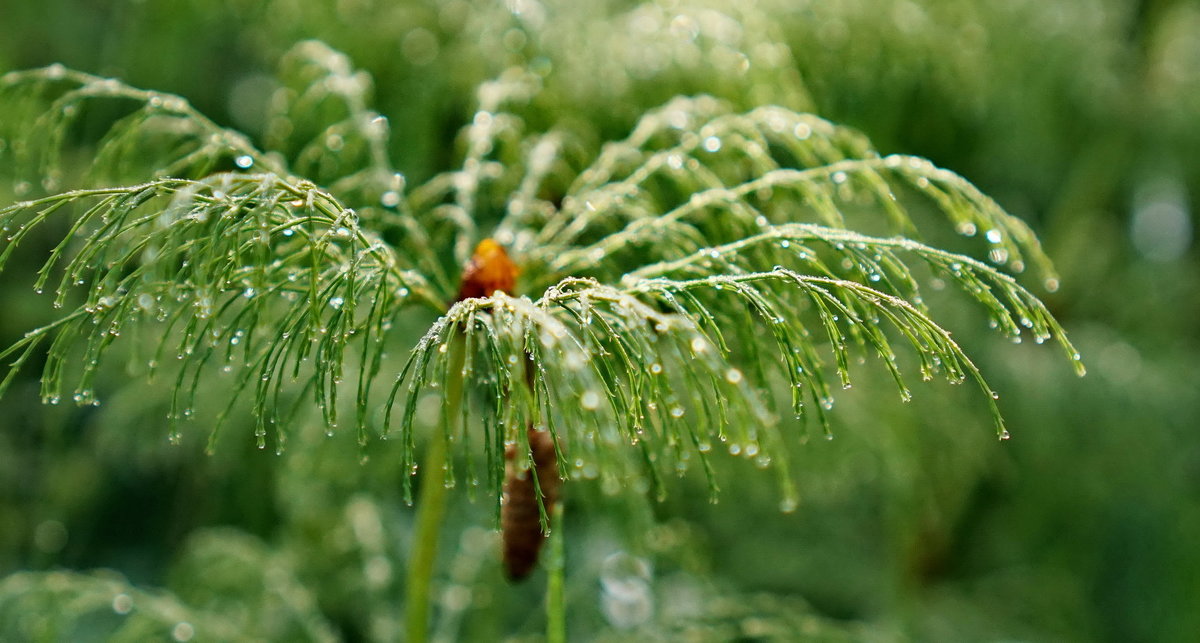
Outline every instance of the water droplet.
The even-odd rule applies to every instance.
[[[329,300],[329,305],[334,308],[340,308],[344,305],[345,301],[343,297],[334,297]]]
[[[805,140],[811,135],[812,131],[811,127],[806,123],[801,122],[796,125],[793,130],[793,133],[795,137],[801,140]]]
[[[336,152],[341,150],[344,146],[344,140],[342,136],[338,134],[329,134],[325,140],[325,147],[331,151]]]
[[[606,617],[613,626],[619,629],[630,629],[647,622],[654,614],[654,596],[650,585],[651,571],[649,563],[644,559],[632,556],[624,552],[617,552],[607,557],[602,564],[600,578],[602,590],[602,608]]]
[[[960,234],[966,236],[973,236],[977,233],[977,228],[975,224],[971,222],[961,222],[955,227]]]
[[[715,153],[721,149],[721,142],[719,138],[715,136],[710,136],[704,140],[703,146],[705,150],[711,153]]]
[[[673,406],[669,412],[672,418],[680,418],[684,416],[685,411],[683,407],[679,406]]]
[[[725,377],[727,381],[734,384],[740,383],[743,379],[743,374],[739,369],[735,368],[731,368],[726,371]]]
[[[254,160],[251,156],[247,155],[239,155],[235,160],[235,164],[240,168],[245,169],[249,168],[254,164]]]
[[[396,207],[401,202],[400,194],[392,190],[382,193],[380,200],[382,205],[386,207]]]
[[[985,236],[988,241],[992,243],[1000,243],[1002,239],[1002,234],[1000,230],[996,229],[991,229],[986,232]]]
[[[178,622],[172,630],[172,636],[174,640],[180,643],[184,643],[191,640],[195,634],[195,629],[189,622]]]
[[[662,364],[657,363],[652,363],[649,370],[653,374],[661,374],[663,370]]]
[[[599,407],[601,399],[599,393],[592,390],[588,390],[583,393],[580,398],[580,405],[584,410],[594,411]]]
[[[1000,436],[999,436],[1001,440],[1007,440],[1011,438],[1010,434],[1007,429],[1003,429],[1000,434]]]
[[[779,507],[780,511],[784,513],[792,513],[797,509],[798,503],[794,498],[785,498],[780,502]]]
[[[115,596],[112,601],[112,608],[115,613],[122,615],[128,614],[132,611],[134,604],[133,600],[128,594],[120,593]]]

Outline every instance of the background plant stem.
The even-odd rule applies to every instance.
[[[548,574],[546,603],[547,615],[547,643],[566,643],[566,633],[564,579],[565,571],[563,522],[563,502],[556,502],[552,510],[552,520],[553,530],[549,537],[549,549],[547,561],[547,570]]]
[[[438,475],[443,470],[446,456],[446,441],[441,435],[432,438],[427,448],[424,464],[426,473],[419,492],[415,532],[412,551],[409,560],[406,597],[406,640],[412,643],[424,642],[429,638],[430,598],[433,570],[437,555],[437,545],[444,517],[447,487]],[[447,387],[447,422],[457,422],[460,416],[463,388],[462,371],[465,357],[462,337],[456,337],[452,340]]]

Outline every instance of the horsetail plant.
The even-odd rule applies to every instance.
[[[510,478],[546,462],[534,452],[552,447],[558,479],[597,479],[606,491],[632,486],[662,499],[665,477],[700,467],[714,495],[719,487],[711,462],[718,450],[749,459],[776,473],[784,511],[798,504],[784,446],[810,433],[829,434],[834,391],[853,384],[852,364],[874,357],[894,381],[901,400],[909,400],[911,376],[975,384],[1001,438],[1008,437],[993,390],[923,297],[923,287],[957,287],[1005,336],[1056,341],[1081,375],[1079,356],[1046,306],[1011,274],[1030,272],[1050,291],[1058,280],[1032,231],[963,178],[915,156],[879,156],[861,134],[810,115],[770,106],[739,114],[710,96],[682,97],[644,115],[625,139],[606,144],[591,160],[570,130],[528,133],[520,113],[538,93],[537,75],[513,70],[478,89],[479,109],[463,131],[463,165],[411,189],[390,163],[387,119],[367,109],[370,79],[324,45],[308,41],[286,56],[285,69],[304,83],[279,89],[261,148],[200,114],[181,98],[54,66],[0,77],[0,99],[16,117],[0,123],[0,159],[16,173],[18,201],[0,209],[4,238],[0,270],[39,225],[65,231],[37,271],[33,287],[63,312],[0,353],[9,365],[0,390],[45,346],[41,399],[95,405],[98,370],[122,335],[144,350],[144,372],[171,382],[170,437],[176,441],[199,403],[200,383],[221,370],[237,374],[209,436],[210,449],[241,398],[252,405],[257,446],[283,449],[292,431],[280,400],[295,391],[309,397],[330,432],[350,425],[363,444],[373,436],[400,441],[409,503],[417,471],[430,470],[446,484],[422,484],[428,502],[441,504],[445,495],[425,492],[462,482],[500,504],[507,460]],[[514,261],[521,274],[513,285],[468,292],[458,275],[484,239]],[[418,401],[430,391],[442,394],[428,458],[418,458]],[[89,162],[63,156],[68,141],[99,129]],[[423,571],[410,578],[410,593],[427,589],[433,550],[426,549]],[[419,338],[399,332],[431,312],[436,318]],[[410,610],[410,634],[422,638],[425,604]],[[440,513],[422,505],[422,517],[434,539]],[[544,531],[552,510],[535,494]],[[388,355],[399,346],[411,347],[401,363]]]

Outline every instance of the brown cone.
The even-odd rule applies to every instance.
[[[527,431],[532,457],[533,470],[517,471],[516,447],[510,446],[505,451],[506,464],[501,513],[501,522],[503,546],[503,559],[506,575],[512,580],[520,580],[526,577],[536,565],[539,553],[545,540],[541,527],[539,506],[532,473],[536,473],[538,485],[542,493],[542,504],[549,513],[558,499],[560,482],[557,471],[553,438],[548,431],[536,431],[532,427]]]

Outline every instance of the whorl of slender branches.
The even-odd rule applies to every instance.
[[[994,392],[921,295],[925,284],[961,289],[1007,337],[1057,341],[1081,374],[1080,358],[1044,304],[1012,275],[1030,268],[1050,291],[1058,280],[1032,232],[960,176],[915,157],[877,155],[862,135],[817,117],[770,106],[735,114],[713,97],[679,98],[645,115],[626,139],[606,144],[582,171],[563,159],[574,140],[569,130],[528,134],[519,111],[538,91],[536,76],[514,71],[480,89],[480,110],[464,131],[464,165],[409,191],[389,162],[386,120],[368,109],[370,79],[324,45],[306,42],[286,58],[264,151],[199,114],[182,99],[53,66],[0,78],[0,99],[19,117],[2,125],[0,157],[13,164],[24,200],[0,209],[5,236],[0,270],[23,240],[49,222],[67,231],[37,271],[33,288],[48,293],[60,316],[0,353],[10,366],[0,392],[42,345],[49,348],[41,382],[44,401],[94,403],[97,370],[120,335],[139,336],[147,372],[170,378],[172,426],[193,414],[199,382],[216,368],[238,373],[212,436],[242,396],[253,406],[259,445],[284,443],[289,432],[279,402],[287,389],[308,394],[331,431],[349,409],[361,440],[375,434],[402,441],[404,465],[416,471],[417,407],[427,392],[447,391],[451,377],[467,380],[459,418],[442,417],[440,435],[462,459],[444,473],[498,493],[506,440],[528,457],[524,426],[546,426],[555,437],[561,476],[600,479],[607,488],[631,479],[661,495],[663,477],[700,466],[716,491],[710,459],[719,449],[777,471],[787,507],[795,505],[783,445],[796,438],[794,416],[827,434],[836,389],[853,384],[852,364],[872,356],[890,374],[903,401],[911,397],[903,354],[914,356],[917,378],[975,383],[1001,437],[1007,437]],[[499,238],[523,268],[519,292],[462,301],[449,307],[457,266],[484,235]],[[387,354],[407,341],[392,329],[412,303],[440,315],[399,364]],[[110,111],[81,174],[62,153],[100,104]],[[920,240],[948,237],[942,230],[964,236],[966,251],[942,249]],[[462,372],[450,372],[446,348],[453,341],[466,342]],[[502,189],[503,210],[489,215],[487,190]],[[788,405],[776,407],[776,393],[786,384]]]

